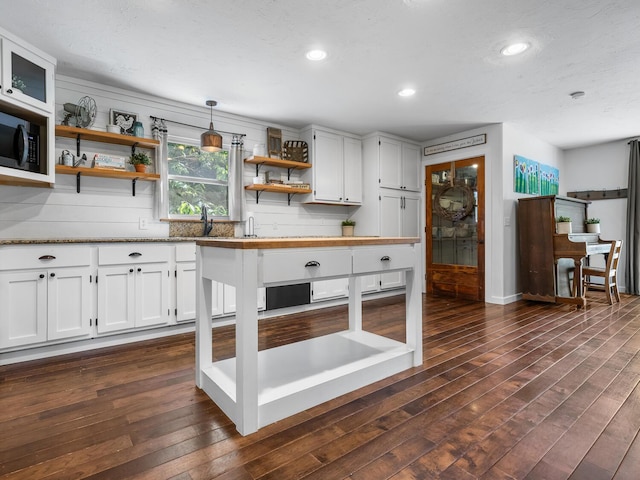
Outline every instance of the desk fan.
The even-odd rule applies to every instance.
[[[78,104],[64,103],[65,117],[61,124],[65,125],[69,125],[69,120],[73,118],[77,127],[83,128],[87,128],[93,125],[97,112],[97,108],[95,100],[87,95],[79,99]]]

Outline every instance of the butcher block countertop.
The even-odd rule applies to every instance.
[[[206,247],[212,247],[236,249],[266,249],[320,247],[355,246],[376,245],[405,244],[410,244],[419,243],[420,239],[416,237],[341,237],[288,237],[266,238],[203,238],[196,240],[196,245]]]

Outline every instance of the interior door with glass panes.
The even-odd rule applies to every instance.
[[[426,257],[426,280],[428,293],[478,300],[484,300],[484,157],[476,157],[426,167],[426,236],[427,240]]]

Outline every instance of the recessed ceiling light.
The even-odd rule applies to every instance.
[[[530,44],[525,42],[521,42],[517,43],[511,44],[505,47],[501,51],[502,55],[507,56],[512,56],[520,54],[527,50],[530,46]]]
[[[326,58],[327,54],[326,52],[322,50],[317,49],[315,50],[311,50],[306,53],[306,58],[313,61],[318,61],[322,60]]]
[[[415,89],[410,88],[406,88],[401,90],[397,93],[397,94],[402,97],[408,97],[412,96],[416,93]]]

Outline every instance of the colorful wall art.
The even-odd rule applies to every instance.
[[[554,195],[559,193],[559,170],[554,167],[542,164],[536,161],[518,155],[514,155],[514,192],[536,195]]]
[[[542,164],[540,164],[540,195],[557,195],[559,192],[559,170],[554,167]]]
[[[538,162],[516,155],[514,157],[514,192],[537,195],[539,192],[539,166]]]

